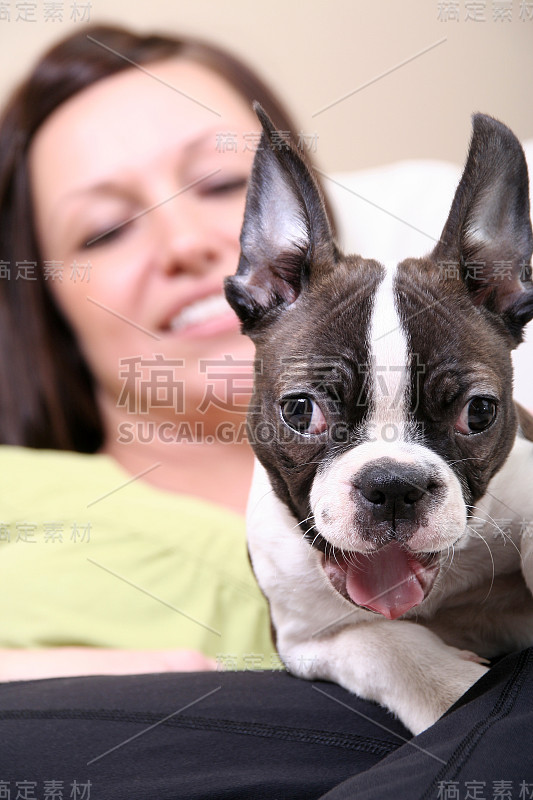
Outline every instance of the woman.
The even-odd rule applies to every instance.
[[[3,277],[0,281],[0,439],[5,444],[0,453],[5,480],[0,535],[0,594],[12,610],[0,624],[1,678],[83,673],[213,668],[216,658],[224,666],[271,666],[276,660],[270,638],[267,609],[247,565],[242,517],[252,465],[244,430],[244,414],[250,389],[252,351],[222,293],[222,279],[236,269],[247,180],[260,130],[250,102],[258,99],[282,131],[296,130],[286,112],[262,82],[240,62],[209,44],[158,36],[139,36],[117,28],[99,26],[74,35],[49,50],[8,103],[0,129],[0,229]]]

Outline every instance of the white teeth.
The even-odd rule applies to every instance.
[[[171,321],[169,326],[171,330],[177,331],[193,324],[201,323],[210,319],[227,314],[229,311],[229,306],[223,295],[217,294],[199,300],[190,304],[180,311]]]

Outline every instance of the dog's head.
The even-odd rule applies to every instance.
[[[423,600],[431,588],[442,557],[464,534],[469,508],[484,494],[488,483],[507,458],[517,430],[512,395],[511,350],[521,341],[523,328],[533,316],[533,292],[530,263],[533,241],[529,213],[527,165],[519,142],[508,128],[488,116],[476,115],[466,166],[439,242],[429,257],[388,265],[342,253],[337,249],[315,179],[297,152],[275,134],[270,120],[257,108],[264,131],[254,163],[241,238],[242,254],[237,274],[226,281],[226,297],[241,319],[243,331],[255,341],[257,361],[254,393],[249,414],[249,431],[254,450],[268,473],[275,492],[297,518],[311,545],[323,551],[325,570],[336,589],[348,599],[395,619]]]

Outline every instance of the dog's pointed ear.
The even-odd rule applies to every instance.
[[[473,118],[473,133],[465,168],[454,198],[449,216],[438,244],[432,254],[432,259],[445,264],[456,264],[475,304],[501,316],[514,339],[520,343],[524,325],[533,318],[533,291],[530,262],[533,246],[533,237],[531,229],[527,165],[521,145],[516,137],[505,125],[486,115],[476,114]]]
[[[255,158],[249,185],[241,237],[241,257],[236,275],[225,280],[226,298],[240,318],[244,332],[251,333],[257,324],[295,301],[309,281],[311,265],[315,268],[330,263],[336,252],[325,207],[317,185],[309,169],[296,151],[274,127],[271,121],[260,105],[255,102],[254,107],[263,129],[259,146]]]

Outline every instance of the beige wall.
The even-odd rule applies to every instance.
[[[91,0],[90,20],[121,22],[136,28],[192,33],[225,44],[250,61],[282,93],[306,134],[317,134],[316,159],[325,170],[348,170],[413,157],[434,157],[462,163],[470,131],[470,114],[479,109],[502,119],[523,139],[533,137],[533,2],[529,0],[482,0],[474,4],[465,0],[269,0],[192,0],[183,3],[164,0]],[[63,9],[63,21],[45,21],[47,0],[19,4],[13,0],[3,4],[0,16],[0,89],[2,98],[45,45],[84,23],[69,21],[74,0],[65,0],[55,6]],[[17,5],[33,8],[33,21],[18,19]],[[467,20],[468,8],[477,7],[485,20]],[[455,10],[458,20],[442,19]],[[79,9],[88,4],[77,0]]]

